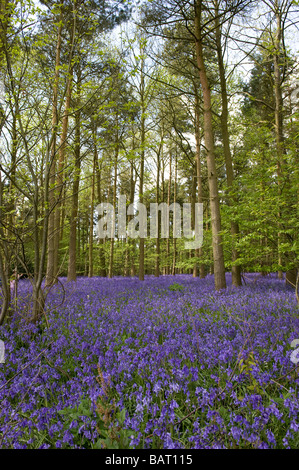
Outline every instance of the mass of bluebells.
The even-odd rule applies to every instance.
[[[75,282],[68,282],[62,277],[49,293],[46,302],[45,314],[37,324],[30,323],[31,281],[24,279],[19,282],[17,298],[13,302],[10,319],[0,329],[0,339],[5,343],[5,363],[0,364],[0,449],[7,449],[80,449],[105,448],[157,449],[287,449],[299,447],[299,369],[291,342],[299,337],[299,312],[294,291],[275,275],[246,274],[241,288],[234,288],[227,273],[227,289],[215,292],[213,275],[202,279],[186,275],[147,277],[143,283],[136,278],[80,278]]]

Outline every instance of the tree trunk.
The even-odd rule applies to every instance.
[[[191,224],[192,230],[196,231],[195,230],[195,211],[196,197],[197,177],[197,173],[196,162],[195,160],[192,170],[192,175],[191,196]],[[198,273],[198,267],[196,259],[195,258],[194,261],[192,271],[193,277],[196,277]],[[191,259],[196,257],[196,250],[190,250],[190,255]]]
[[[212,240],[213,254],[214,274],[215,286],[216,290],[226,288],[225,269],[221,232],[221,222],[217,175],[215,158],[214,139],[212,115],[212,108],[210,87],[205,67],[203,52],[201,26],[201,12],[202,2],[197,0],[195,3],[195,20],[196,52],[198,71],[202,89],[203,96],[204,118],[204,128],[205,144],[207,155],[208,181],[210,197],[211,220],[212,228]]]
[[[163,239],[161,239],[160,242],[160,266],[162,262],[162,270],[163,274],[166,274],[165,259],[165,243]],[[165,172],[165,162],[163,154],[162,157],[162,162],[161,160],[162,165],[161,172],[161,176],[162,202],[165,202],[165,176],[164,178]],[[162,250],[161,248],[162,245]]]
[[[281,24],[281,16],[280,12],[279,1],[275,0],[275,5],[276,27],[274,62],[274,84],[275,106],[275,131],[277,155],[277,168],[278,188],[279,196],[282,196],[282,174],[284,163],[284,158],[286,151],[284,142],[283,121],[283,101],[281,83],[280,63],[281,41],[282,37]],[[281,265],[283,264],[281,253],[279,251],[279,247],[282,241],[282,237],[279,229],[278,236],[278,264]],[[280,210],[278,214],[278,226],[281,227],[282,211]],[[280,269],[277,276],[281,279],[283,278],[283,273]]]
[[[157,218],[156,222],[157,226],[156,250],[155,269],[155,277],[159,277],[160,273],[160,236],[159,238],[160,230],[160,222],[159,211],[157,211]],[[161,144],[159,150],[157,154],[157,167],[156,188],[156,203],[159,205],[160,194],[159,193],[160,170],[160,153],[162,149],[163,143],[163,137],[161,137]]]
[[[127,238],[128,246],[130,269],[130,273],[131,277],[136,275],[135,262],[135,240],[130,238],[129,241]],[[134,200],[135,190],[136,180],[134,177],[134,165],[132,161],[131,163],[131,167],[130,186],[130,196],[129,205],[134,204]],[[128,217],[128,222],[134,217],[130,215]]]
[[[172,154],[170,150],[169,157],[169,176],[168,187],[167,202],[168,208],[170,205],[171,195],[172,175]],[[166,240],[166,274],[169,275],[170,273],[170,262],[169,258],[170,254],[170,239],[169,241],[170,232],[169,235],[167,239]]]
[[[196,151],[196,165],[197,187],[197,193],[198,197],[197,202],[202,205],[203,202],[203,190],[202,181],[201,158],[200,151],[201,147],[200,126],[200,112],[198,91],[196,86],[195,93],[195,129]],[[199,275],[201,279],[205,277],[205,267],[203,263],[199,261]],[[203,248],[201,247],[196,250],[196,256],[201,259],[203,255]]]
[[[141,62],[140,90],[141,112],[141,138],[140,173],[139,200],[140,203],[143,203],[144,168],[145,158],[145,93],[144,70],[144,53],[143,46],[140,44]],[[145,269],[144,264],[145,248],[144,246],[145,242],[144,238],[140,237],[139,242],[139,280],[143,281],[144,279]]]
[[[72,66],[68,80],[67,92],[66,97],[65,106],[65,110],[62,122],[62,130],[59,149],[59,158],[57,176],[57,182],[56,186],[57,190],[56,205],[55,215],[54,246],[54,257],[53,261],[54,269],[54,276],[53,283],[57,282],[57,280],[59,273],[59,251],[60,241],[61,219],[62,208],[64,188],[65,181],[64,180],[64,172],[66,153],[66,143],[67,137],[69,116],[71,103],[72,88],[73,70]]]
[[[77,13],[75,9],[74,10],[73,25],[71,35],[71,46],[69,56],[68,74],[67,79],[65,105],[64,113],[62,119],[62,127],[60,139],[59,152],[58,151],[59,156],[56,180],[56,203],[55,216],[54,224],[55,222],[54,237],[54,257],[53,261],[54,269],[54,275],[53,282],[56,283],[59,273],[59,252],[60,242],[61,220],[63,197],[65,181],[64,180],[64,174],[66,154],[67,135],[68,131],[69,119],[73,87],[74,65],[74,56],[75,40],[77,25]]]
[[[203,204],[203,195],[201,167],[200,152],[201,143],[200,134],[200,117],[199,100],[198,93],[196,90],[195,99],[195,110],[196,122],[195,126],[196,132],[195,130],[196,148],[196,165],[197,187],[197,200],[198,204]],[[205,277],[205,267],[203,263],[199,262],[199,274],[201,280]],[[203,249],[201,247],[197,249],[196,257],[202,258],[203,254]]]
[[[97,200],[97,204],[100,204],[102,201],[102,159],[100,164],[98,151],[97,146],[97,125],[95,121],[94,126],[93,138],[94,152],[95,161],[96,175]],[[104,252],[104,240],[100,238],[99,243],[99,261],[100,265],[99,270],[99,275],[102,277],[106,277],[105,259]]]
[[[54,281],[55,236],[55,190],[56,168],[56,161],[57,157],[56,152],[56,141],[58,122],[58,96],[59,74],[59,70],[61,51],[61,41],[62,25],[58,26],[57,37],[56,55],[55,66],[55,73],[53,91],[52,120],[52,131],[53,135],[51,149],[50,172],[50,182],[49,197],[50,211],[48,229],[48,242],[47,240],[48,249],[46,275],[46,286],[51,286]]]
[[[116,203],[117,189],[117,171],[118,163],[119,145],[118,124],[118,120],[117,118],[116,129],[116,146],[114,160],[114,173],[113,192],[113,196],[114,218],[115,216]],[[109,275],[108,273],[109,278],[113,278],[113,273],[114,251],[114,235],[113,233],[110,242],[110,248],[109,269]],[[115,219],[113,225],[115,226]]]
[[[5,237],[2,224],[0,224],[0,274],[2,294],[2,302],[0,314],[0,326],[3,324],[9,309],[10,297],[9,274],[7,268],[8,265],[7,260],[7,247],[5,241],[6,237]],[[0,220],[3,220],[3,184],[1,180],[1,171],[0,173]]]
[[[174,210],[173,221],[173,251],[172,270],[172,275],[175,275],[176,273],[176,238],[174,237],[174,233],[176,225],[176,213]],[[177,155],[175,155],[175,168],[174,187],[174,197],[173,201],[175,205],[176,202],[177,184]]]
[[[221,120],[222,137],[225,160],[228,192],[232,191],[234,176],[229,136],[228,123],[228,109],[227,88],[221,41],[221,27],[219,21],[219,7],[218,0],[215,0],[215,29],[218,64],[221,89],[221,101],[222,105]],[[235,286],[241,286],[242,284],[240,266],[235,264],[237,261],[239,256],[235,246],[239,232],[239,228],[238,223],[232,220],[231,223],[232,247],[232,284]],[[229,194],[228,201],[228,205],[232,205],[233,201]]]
[[[4,322],[9,310],[11,296],[9,280],[9,250],[9,245],[7,242],[7,234],[4,233],[3,227],[3,223],[5,215],[3,196],[3,185],[0,171],[0,221],[2,222],[0,225],[0,274],[2,294],[2,299],[0,313],[0,327]],[[5,62],[9,61],[7,37],[8,31],[10,25],[12,12],[14,7],[13,3],[6,0],[0,0],[0,81],[5,77]],[[17,122],[16,113],[13,113],[12,132],[12,144],[11,157],[12,159],[10,173],[11,175],[9,193],[10,199],[10,204],[12,203],[15,208],[15,204],[13,194],[13,182],[15,178],[16,164],[16,120]],[[6,116],[2,106],[0,103],[0,133],[5,122]],[[11,213],[9,224],[10,230],[14,228],[14,215]]]
[[[93,238],[94,222],[94,210],[95,188],[95,171],[96,161],[96,157],[94,154],[93,163],[92,175],[91,196],[90,218],[89,239],[89,266],[88,277],[93,277],[93,242],[94,236]]]
[[[81,165],[81,153],[80,149],[81,139],[81,123],[80,100],[81,89],[80,88],[81,74],[79,71],[78,76],[78,87],[77,91],[78,99],[78,109],[75,116],[75,169],[74,173],[72,199],[72,203],[70,223],[69,250],[68,270],[67,279],[69,281],[76,281],[77,276],[76,271],[77,251],[76,253],[77,237],[77,227],[79,192],[80,175]]]

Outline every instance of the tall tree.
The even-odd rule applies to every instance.
[[[195,1],[194,6],[194,27],[197,65],[202,89],[203,101],[204,123],[204,135],[207,160],[209,189],[210,197],[211,222],[212,226],[212,240],[214,267],[215,287],[218,290],[226,287],[224,260],[221,231],[221,225],[220,206],[216,165],[212,109],[211,92],[204,59],[203,48],[203,38],[202,34],[203,22],[203,17],[202,13],[203,5],[203,1]]]
[[[229,193],[233,188],[234,174],[232,158],[230,146],[230,141],[228,125],[228,119],[229,115],[228,106],[227,80],[226,79],[225,67],[223,57],[225,52],[222,45],[223,37],[221,23],[222,17],[225,12],[220,17],[220,2],[217,0],[214,1],[215,15],[214,13],[215,30],[215,40],[218,60],[219,76],[221,91],[221,104],[222,108],[220,117],[224,155],[225,159],[227,184]],[[232,284],[239,287],[242,283],[241,278],[241,270],[240,265],[237,264],[239,256],[236,248],[236,244],[239,232],[239,227],[236,221],[232,220],[231,223],[232,245]],[[230,206],[232,203],[230,195],[228,202]],[[230,16],[233,13],[230,7],[229,12]],[[238,6],[235,6],[235,10],[238,11]]]

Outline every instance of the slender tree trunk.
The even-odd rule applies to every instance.
[[[201,205],[203,202],[203,192],[202,181],[201,158],[201,148],[200,125],[200,112],[198,90],[195,84],[195,135],[196,147],[195,162],[196,166],[197,188],[197,202]],[[203,263],[199,261],[199,270],[200,271],[196,270],[196,275],[200,274],[199,275],[201,279],[205,277],[205,267]],[[200,248],[196,249],[196,257],[201,259],[203,255],[203,250],[201,246]]]
[[[283,121],[283,108],[282,85],[280,68],[281,46],[282,35],[281,24],[281,17],[279,1],[275,0],[276,31],[275,38],[274,68],[274,84],[275,106],[275,131],[277,155],[277,167],[278,189],[280,198],[282,194],[282,177],[284,162],[284,157],[286,153],[284,140]],[[282,256],[279,250],[282,240],[282,236],[279,229],[278,235],[278,264],[281,265],[283,264]],[[280,210],[278,214],[278,226],[281,227],[282,211]],[[283,273],[280,269],[277,276],[281,279],[283,278]]]
[[[191,224],[192,230],[195,230],[195,211],[196,197],[197,177],[197,173],[196,162],[195,160],[194,165],[192,171],[192,175],[191,196]],[[196,277],[198,272],[198,267],[197,262],[195,259],[193,262],[193,266],[192,271],[193,277]],[[196,251],[192,250],[190,250],[191,259],[196,257]]]
[[[81,115],[80,106],[81,98],[80,100],[81,92],[81,71],[79,68],[77,78],[78,82],[77,87],[77,106],[78,108],[75,115],[75,167],[73,181],[72,203],[70,223],[69,250],[68,270],[67,279],[69,281],[75,281],[77,277],[76,271],[77,263],[77,254],[76,250],[77,240],[77,224],[79,200],[79,185],[80,181],[81,159]]]
[[[130,269],[131,255],[130,250],[131,252],[130,245],[130,239],[127,237],[126,236],[125,243],[125,258],[124,275],[125,277],[129,277],[130,275]],[[131,195],[133,180],[133,165],[131,161],[130,163],[130,185],[129,200],[131,200]]]
[[[129,245],[127,241],[126,240],[125,253],[125,260],[124,271],[124,275],[125,277],[129,277],[129,262],[130,258],[129,253]]]
[[[159,238],[160,230],[160,222],[159,211],[157,211],[157,218],[156,222],[157,226],[156,250],[155,269],[155,277],[159,277],[160,273],[160,236]],[[161,144],[159,150],[157,154],[157,167],[156,188],[156,202],[159,206],[160,193],[159,195],[160,170],[160,153],[162,149],[163,145],[163,136],[161,139]]]
[[[77,220],[77,233],[76,248],[77,260],[77,264],[79,264],[79,271],[81,271],[81,231],[81,225],[79,208],[78,207]]]
[[[89,268],[88,275],[89,277],[93,277],[93,242],[94,236],[93,238],[94,222],[94,210],[95,188],[95,173],[96,161],[96,157],[94,154],[93,163],[92,175],[91,196],[90,218],[89,239]]]
[[[172,176],[172,154],[170,150],[169,157],[169,176],[168,187],[167,202],[168,208],[170,205],[171,196]],[[170,238],[169,240],[170,232],[169,235],[167,239],[166,240],[166,274],[169,275],[170,273],[170,258],[169,260],[170,252]]]
[[[228,123],[228,109],[227,88],[221,41],[221,27],[219,21],[219,4],[217,0],[215,2],[215,31],[217,52],[219,73],[221,89],[221,100],[222,104],[221,121],[222,138],[225,160],[228,191],[230,192],[233,187],[234,174],[230,146]],[[239,232],[239,228],[238,223],[232,220],[231,223],[232,245],[232,284],[235,286],[241,286],[242,284],[240,266],[235,264],[237,262],[239,255],[235,246]],[[229,195],[228,200],[228,204],[233,206],[233,201]]]
[[[57,282],[59,271],[59,253],[61,226],[62,204],[64,203],[63,198],[65,181],[64,180],[64,174],[66,155],[67,137],[69,122],[69,117],[70,113],[73,88],[74,67],[75,42],[77,26],[77,19],[76,0],[74,3],[73,18],[73,22],[71,34],[71,45],[69,55],[69,60],[67,80],[66,90],[65,107],[62,119],[62,127],[58,152],[59,156],[58,161],[58,165],[56,179],[56,200],[55,221],[54,219],[55,226],[54,235],[55,233],[54,244],[54,282]]]
[[[17,150],[17,121],[14,113],[12,121],[12,132],[11,155],[10,180],[9,191],[9,213],[7,217],[8,220],[6,232],[7,232],[7,239],[9,239],[12,233],[14,234],[16,223],[16,204],[14,183],[16,176]],[[9,287],[7,294],[10,299],[12,297],[14,301],[12,306],[11,304],[10,315],[16,310],[17,288],[17,274],[13,280],[13,287],[12,291]],[[17,273],[17,262],[18,250],[17,245],[14,246],[13,253],[8,248],[10,243],[5,246],[5,250],[6,256],[5,255],[6,264],[10,265],[9,260],[11,254],[15,255],[14,256],[15,260],[15,268],[14,272]],[[5,269],[6,273],[7,282],[9,282],[9,269]],[[1,215],[0,220],[2,220]]]
[[[117,120],[116,127],[117,127],[116,134],[116,146],[114,160],[114,170],[113,191],[113,199],[114,215],[115,213],[116,206],[117,192],[117,170],[118,166],[119,148],[118,122],[118,118]],[[110,246],[109,270],[109,278],[113,278],[113,274],[114,252],[114,235],[111,237]],[[115,222],[114,220],[114,224],[115,226]]]
[[[2,295],[2,300],[0,314],[0,326],[3,324],[8,312],[10,301],[10,292],[8,266],[7,259],[8,257],[7,246],[5,242],[6,238],[3,228],[3,224],[0,224],[0,272]],[[4,217],[3,204],[3,184],[1,178],[1,171],[0,173],[0,220],[2,221]]]
[[[66,208],[66,203],[63,203],[61,209],[61,219],[60,217],[61,223],[59,237],[59,241],[62,242],[64,233],[65,226]],[[66,184],[64,184],[62,200],[65,201],[67,200],[67,188]]]
[[[164,155],[162,155],[162,159],[161,164],[162,164],[161,173],[161,177],[162,197],[162,202],[165,202],[165,177],[164,179],[165,171],[165,164]],[[161,239],[160,244],[160,266],[162,262],[162,270],[163,274],[166,274],[165,259],[165,244],[163,239]],[[161,248],[162,245],[162,250]]]
[[[83,243],[84,249],[84,276],[87,277],[88,275],[88,244],[87,240],[89,240],[89,230],[90,224],[88,212],[85,213],[84,228],[85,228],[84,232],[84,239]]]
[[[0,0],[0,80],[4,79],[5,71],[5,57],[7,53],[8,46],[7,41],[7,35],[11,20],[11,15],[14,7],[14,3],[8,0]],[[0,105],[0,133],[5,122],[5,113],[1,104]]]
[[[62,121],[62,130],[60,142],[59,153],[59,158],[57,176],[56,183],[57,192],[55,216],[55,227],[54,234],[55,232],[54,243],[54,282],[57,282],[57,278],[59,273],[59,251],[60,241],[61,219],[63,199],[64,187],[64,171],[66,155],[66,144],[68,128],[70,108],[71,104],[72,87],[73,73],[73,67],[71,67],[70,73],[68,81],[65,105],[65,110],[64,115]]]
[[[8,313],[11,297],[9,281],[9,258],[7,238],[3,228],[3,223],[5,216],[3,196],[3,185],[0,171],[0,220],[2,223],[0,223],[0,275],[2,287],[2,299],[0,313],[0,326],[3,324]],[[8,51],[7,36],[13,4],[6,0],[1,0],[0,4],[0,79],[3,80],[5,73],[5,58],[8,58]],[[10,204],[13,199],[13,191],[12,182],[15,176],[16,164],[16,116],[14,112],[13,116],[12,129],[12,153],[10,189]],[[0,134],[5,121],[5,113],[0,103]],[[13,217],[11,214],[10,226],[13,227]]]
[[[61,38],[62,28],[61,23],[58,27],[57,36],[56,56],[55,65],[55,72],[53,90],[52,120],[52,128],[53,136],[51,148],[50,173],[50,187],[49,196],[50,210],[48,232],[48,240],[47,242],[48,248],[46,275],[46,286],[51,286],[55,280],[54,271],[55,245],[55,190],[57,149],[56,148],[56,141],[58,122],[58,96],[59,74],[59,70],[61,51]]]
[[[101,185],[102,177],[102,159],[100,165],[98,152],[97,147],[97,127],[95,122],[93,136],[94,152],[96,171],[97,203],[99,205],[102,201],[102,189],[101,191],[102,183]],[[100,261],[99,275],[102,277],[106,277],[105,259],[104,250],[104,240],[100,238],[99,243],[99,263]]]
[[[135,262],[135,240],[130,238],[128,241],[129,260],[130,266],[130,273],[131,277],[136,275]],[[134,165],[132,161],[131,163],[131,167],[130,188],[130,196],[129,205],[134,204],[135,188],[136,183],[136,179],[134,177]],[[134,217],[130,214],[128,217],[128,223]]]
[[[172,270],[172,275],[175,275],[176,273],[176,254],[177,256],[176,250],[177,252],[176,245],[176,237],[175,239],[174,234],[176,223],[176,213],[174,210],[173,221],[173,251]],[[176,203],[177,189],[177,155],[175,155],[175,166],[174,185],[174,201],[173,199],[174,204]]]
[[[141,61],[140,91],[141,111],[141,130],[140,128],[141,136],[141,144],[140,167],[140,174],[139,197],[139,202],[143,204],[144,180],[144,174],[145,152],[145,92],[144,69],[144,50],[142,45],[140,45]],[[140,237],[139,242],[139,280],[144,281],[145,268],[144,264],[145,262],[144,258],[145,254],[145,242],[144,238]]]
[[[74,180],[73,183],[72,206],[71,211],[70,227],[69,248],[68,270],[67,279],[69,281],[75,281],[77,277],[76,271],[77,251],[76,252],[77,244],[77,239],[78,201],[79,186],[80,176],[80,155],[76,155]]]
[[[210,88],[205,66],[203,54],[202,35],[201,29],[202,1],[195,0],[195,20],[196,52],[198,71],[202,89],[203,96],[204,118],[204,128],[205,144],[207,155],[208,181],[210,197],[210,201],[212,230],[212,238],[213,254],[214,272],[215,286],[216,290],[226,288],[225,271],[223,250],[221,233],[221,222],[217,175],[215,156],[211,96]]]

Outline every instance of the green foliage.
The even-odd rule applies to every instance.
[[[94,446],[95,449],[100,449],[104,448],[111,449],[130,449],[130,444],[131,438],[135,435],[134,431],[124,428],[124,424],[126,417],[126,409],[116,411],[113,417],[113,421],[107,429],[105,418],[100,418],[99,416],[97,429],[99,433],[100,437],[97,441]]]
[[[63,426],[65,430],[69,429],[73,436],[74,444],[82,448],[86,449],[90,448],[95,449],[101,449],[105,448],[112,449],[123,449],[130,448],[130,438],[134,435],[133,431],[122,428],[126,417],[126,409],[116,410],[114,406],[109,406],[105,400],[100,400],[97,405],[97,412],[94,411],[90,398],[86,398],[81,400],[77,406],[65,408],[57,412],[63,417]],[[93,444],[89,436],[95,431],[94,426],[100,436]]]
[[[251,351],[248,356],[248,358],[244,360],[245,359],[241,358],[238,364],[238,367],[240,371],[240,373],[244,373],[249,379],[250,383],[247,385],[247,389],[252,392],[255,393],[263,394],[264,392],[262,388],[252,373],[254,368],[258,363],[255,358],[253,352]]]
[[[171,291],[182,291],[184,290],[184,286],[180,285],[182,284],[176,283],[174,283],[167,288]]]

